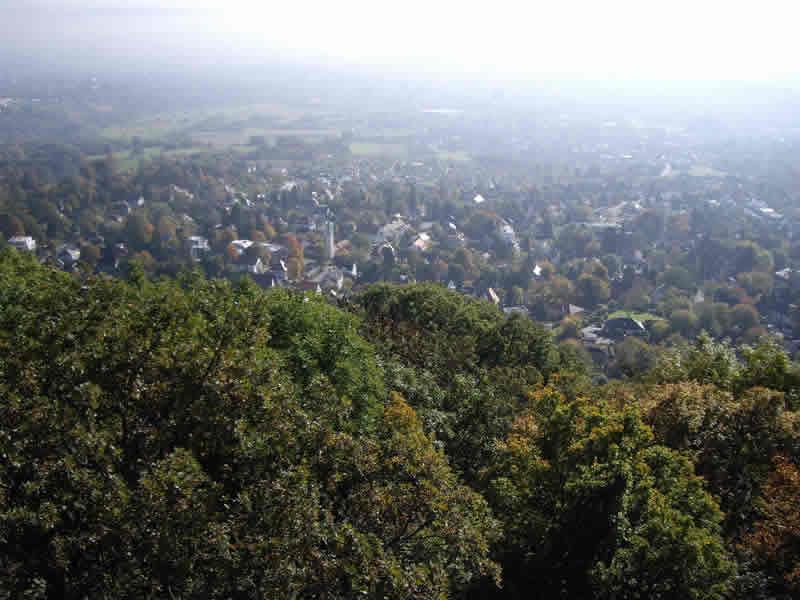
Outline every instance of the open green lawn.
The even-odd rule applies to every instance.
[[[223,146],[247,144],[252,136],[261,136],[265,138],[288,137],[300,137],[306,139],[320,139],[339,136],[341,132],[335,129],[325,129],[257,128],[249,128],[224,130],[218,131],[204,131],[190,132],[189,134],[194,141],[203,144],[211,144],[217,146]]]
[[[608,315],[608,319],[618,318],[629,317],[642,322],[664,320],[663,318],[649,313],[637,312],[621,311],[617,311]]]
[[[191,135],[196,128],[200,130],[212,120],[224,128],[224,124],[245,121],[249,119],[269,120],[277,126],[279,132],[282,124],[312,114],[323,114],[322,109],[306,106],[294,106],[279,104],[260,103],[260,104],[221,106],[208,108],[160,113],[120,125],[108,127],[101,131],[102,136],[111,139],[129,139],[134,136],[151,139],[181,133]]]
[[[695,177],[725,177],[727,173],[706,166],[694,165],[688,171],[688,175]]]
[[[437,158],[441,161],[448,162],[446,161],[459,162],[466,162],[471,160],[471,156],[467,153],[463,151],[437,151]]]
[[[166,150],[159,146],[145,148],[141,154],[137,156],[133,155],[131,151],[125,151],[115,152],[113,156],[117,163],[119,169],[123,171],[132,171],[137,169],[140,163],[144,160],[149,160],[159,156],[174,157],[192,155],[207,154],[211,152],[221,150],[218,148],[210,148],[206,146],[194,146],[189,148],[185,148]],[[244,145],[232,145],[227,148],[233,152],[246,153],[256,150],[256,146]],[[88,157],[90,161],[103,160],[106,155],[92,155]]]
[[[385,156],[401,158],[407,157],[408,152],[408,148],[405,144],[385,142],[351,142],[350,149],[353,154],[359,156]]]

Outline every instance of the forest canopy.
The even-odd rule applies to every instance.
[[[186,271],[176,279],[148,279],[135,267],[126,280],[63,273],[7,249],[0,256],[0,583],[6,597],[113,598],[624,598],[789,598],[797,591],[800,519],[796,504],[800,435],[795,367],[778,346],[732,347],[704,337],[687,349],[663,356],[644,378],[600,386],[592,384],[583,363],[535,322],[439,287],[376,285],[336,307],[319,296],[281,290],[263,291],[245,277],[235,284]]]

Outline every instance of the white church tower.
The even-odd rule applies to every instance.
[[[329,261],[333,259],[335,255],[335,247],[334,228],[335,224],[332,219],[329,218],[326,223],[326,232],[325,230],[327,252]]]

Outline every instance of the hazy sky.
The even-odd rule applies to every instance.
[[[598,79],[779,81],[798,78],[800,45],[796,40],[800,2],[765,0],[664,0],[526,1],[376,0],[253,0],[0,0],[0,46],[10,44],[45,56],[65,50],[114,56],[186,58],[215,61],[303,56],[327,61],[424,68],[428,72],[448,71],[497,77],[561,76]]]

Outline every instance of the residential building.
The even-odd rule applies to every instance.
[[[30,236],[14,236],[8,240],[9,245],[15,248],[20,251],[25,251],[32,252],[36,250],[37,244],[35,240]]]
[[[200,236],[189,236],[190,248],[190,254],[192,259],[196,261],[200,260],[204,254],[210,251],[210,246],[207,238]]]

